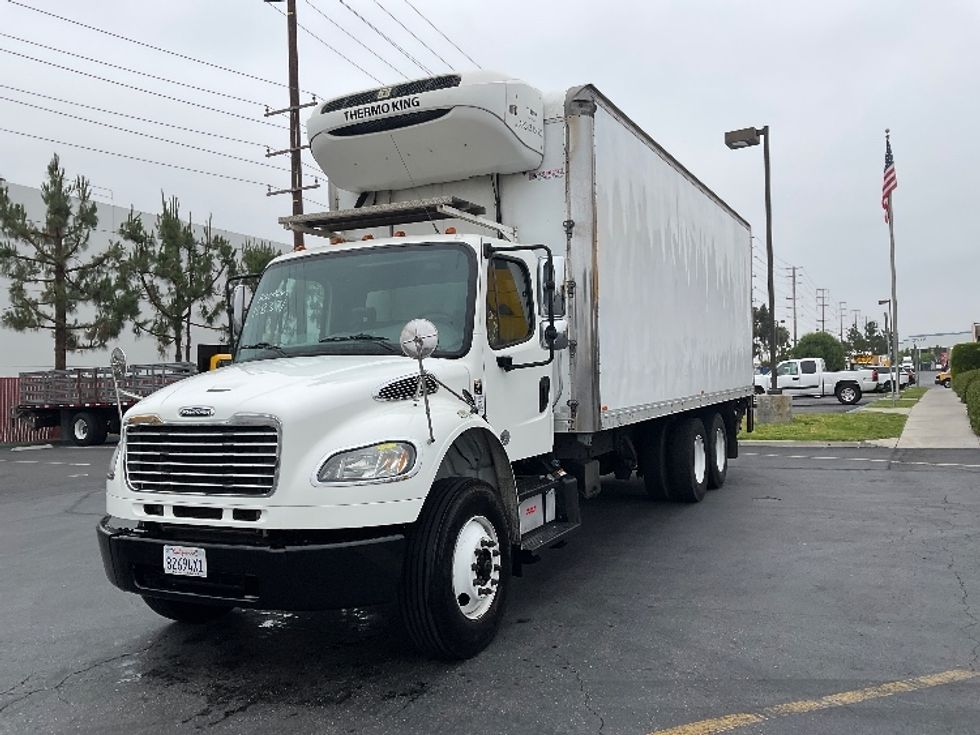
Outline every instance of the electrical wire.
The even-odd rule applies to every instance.
[[[338,0],[345,8],[357,17],[366,25],[373,30],[409,60],[427,74],[432,75],[432,71],[404,49],[352,7],[344,0]]]
[[[71,72],[89,78],[94,79],[175,102],[185,104],[209,111],[222,114],[251,122],[281,129],[288,129],[284,126],[237,113],[212,107],[188,100],[186,100],[100,76],[14,51],[0,47],[0,52],[12,55],[61,70]]]
[[[166,143],[198,151],[276,170],[286,172],[291,170],[268,163],[255,160],[166,138],[139,131],[126,128],[72,114],[0,95],[0,100],[11,102],[39,110],[88,123]]]
[[[0,83],[0,88],[25,94],[60,103],[67,104],[98,112],[119,116],[125,118],[158,125],[186,132],[208,136],[237,143],[268,148],[265,144],[254,141],[246,140],[208,131],[191,128],[175,124],[134,115],[61,98],[51,96]]]
[[[288,88],[288,84],[262,77],[239,70],[158,46],[73,19],[14,0],[7,0],[12,4],[31,11],[99,33],[133,44],[222,71],[260,82],[281,87]],[[308,94],[315,94],[306,90],[300,90]]]
[[[379,84],[383,82],[319,36],[302,24],[297,21],[297,26],[306,33],[334,53],[342,58],[364,74],[372,79]],[[270,8],[274,10],[284,17],[286,17],[286,13],[271,3],[264,3]]]
[[[389,11],[385,6],[381,4],[380,0],[373,0],[376,5],[402,28],[412,36],[417,41],[451,70],[453,69],[452,65],[409,28],[398,18]]]
[[[120,158],[187,171],[238,182],[270,187],[268,183],[207,170],[197,169],[167,162],[158,161],[93,147],[50,138],[20,131],[0,127],[0,132],[8,133],[46,142],[80,149]]]
[[[386,65],[395,72],[407,80],[409,77],[369,46],[363,42],[329,16],[319,8],[310,0],[305,0],[309,7],[329,22]]]
[[[430,26],[472,63],[479,69],[484,68],[478,63],[444,33],[438,28],[409,0],[404,0],[404,2]]]
[[[236,101],[263,106],[263,103],[226,93],[163,77],[80,54],[50,46],[6,33],[0,32],[0,36],[33,46],[60,53],[88,62],[100,64],[115,69],[138,75],[155,80],[222,97]]]

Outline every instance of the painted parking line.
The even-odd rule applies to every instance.
[[[899,680],[855,690],[841,692],[813,699],[804,699],[768,707],[755,712],[735,713],[650,732],[650,735],[713,735],[787,716],[800,715],[832,708],[858,704],[899,694],[961,682],[980,676],[980,672],[963,669],[955,669],[944,672],[909,679]]]

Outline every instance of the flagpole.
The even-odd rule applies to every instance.
[[[893,367],[892,392],[892,400],[896,399],[900,386],[900,379],[898,359],[899,345],[897,322],[898,309],[897,305],[895,251],[894,222],[894,216],[892,206],[892,194],[889,192],[888,199],[890,246],[891,288],[892,331],[893,335],[892,363]]]

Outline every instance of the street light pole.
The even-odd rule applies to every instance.
[[[765,125],[759,132],[763,138],[765,182],[766,236],[767,254],[767,265],[768,295],[771,320],[770,342],[771,352],[771,372],[770,393],[775,394],[779,393],[777,377],[777,329],[775,311],[774,260],[772,237],[771,182],[769,131],[769,126]]]
[[[772,239],[771,177],[769,141],[769,126],[767,125],[758,130],[754,127],[725,132],[725,143],[731,149],[735,150],[763,143],[765,187],[766,233],[767,265],[768,298],[770,321],[770,375],[771,379],[769,394],[780,394],[776,372],[777,364],[777,323],[775,310],[774,262]]]

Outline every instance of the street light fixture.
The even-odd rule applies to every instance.
[[[768,296],[770,319],[770,370],[771,380],[769,394],[780,394],[776,373],[777,363],[777,331],[775,311],[774,265],[772,238],[771,189],[769,143],[769,126],[767,125],[759,129],[752,127],[726,132],[724,137],[726,146],[734,150],[755,146],[762,141],[764,150],[766,230]]]

